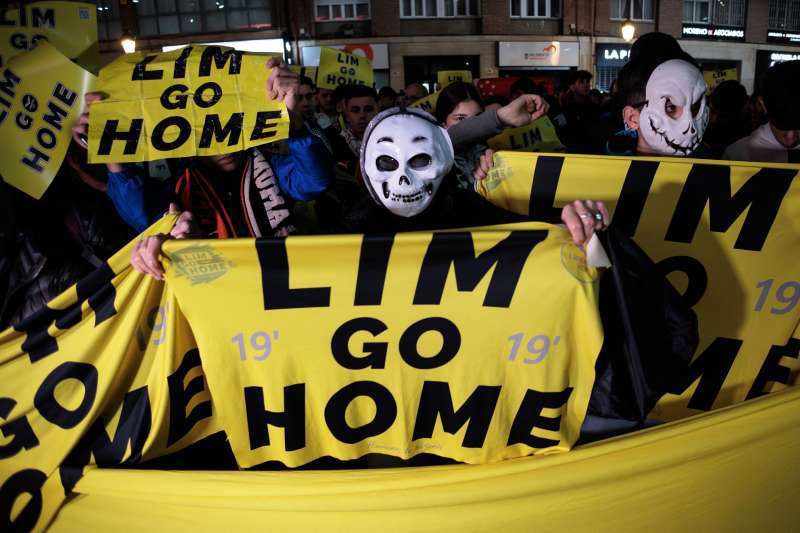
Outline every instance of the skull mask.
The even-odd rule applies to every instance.
[[[687,61],[674,59],[661,64],[651,73],[646,86],[646,102],[640,114],[640,133],[651,148],[659,154],[686,156],[695,151],[700,144],[709,119],[709,115],[705,100],[706,84],[700,70]],[[678,116],[676,108],[683,108]]]
[[[366,130],[361,147],[361,169],[370,193],[374,200],[397,216],[412,217],[421,213],[430,205],[444,177],[452,168],[454,157],[454,151],[448,133],[437,124],[432,116],[418,109],[391,108],[376,116]]]

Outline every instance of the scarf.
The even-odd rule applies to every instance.
[[[238,198],[233,199],[241,205],[227,205],[221,199],[218,191],[206,174],[207,170],[196,164],[187,169],[177,183],[175,191],[184,209],[192,212],[194,220],[204,236],[220,238],[253,237],[271,237],[284,236],[294,233],[295,229],[291,222],[289,207],[280,189],[278,180],[265,157],[256,149],[252,149],[245,153],[247,160],[240,178]]]
[[[349,127],[343,127],[340,133],[344,139],[348,146],[356,157],[360,156],[361,139],[356,138],[352,132],[350,131]]]

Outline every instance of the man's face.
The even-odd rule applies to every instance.
[[[329,115],[334,113],[335,111],[333,103],[333,91],[328,89],[319,89],[316,94],[317,105],[320,111]]]
[[[590,79],[581,79],[574,82],[570,87],[573,92],[574,93],[583,97],[587,97],[591,89]]]
[[[235,152],[233,153],[200,157],[201,164],[215,172],[224,174],[232,172],[238,169],[241,164],[243,152]]]
[[[797,147],[800,143],[800,130],[782,130],[776,127],[770,122],[770,127],[776,140],[782,144],[785,148],[790,149]]]
[[[299,109],[304,119],[311,119],[314,115],[314,105],[315,93],[313,87],[306,85],[300,85],[297,93],[297,97],[299,102]]]
[[[344,117],[352,132],[357,138],[361,138],[367,126],[377,112],[377,104],[374,98],[368,96],[351,98],[347,101],[344,110]]]

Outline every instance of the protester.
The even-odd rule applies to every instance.
[[[421,83],[415,82],[408,85],[404,90],[404,94],[408,103],[410,104],[425,97],[429,94],[428,90]]]
[[[440,92],[435,109],[434,116],[446,130],[461,121],[475,116],[483,112],[482,102],[477,90],[473,84],[461,81],[457,81],[448,85]],[[472,189],[472,171],[477,160],[487,148],[485,143],[481,142],[461,149],[455,152],[455,162],[454,175],[460,188]]]
[[[317,92],[314,82],[309,78],[305,76],[300,76],[298,88],[296,97],[298,102],[299,110],[303,117],[305,123],[314,126],[319,127],[316,120],[315,103],[317,99]]]
[[[594,103],[590,97],[592,75],[587,71],[579,70],[570,73],[568,80],[568,90],[562,106],[562,111],[566,120],[565,126],[559,130],[559,136],[569,152],[576,153],[601,153],[606,139],[610,133],[600,117],[600,106]]]
[[[378,92],[378,99],[379,109],[381,111],[394,106],[398,95],[392,88],[388,86],[383,86]]]
[[[320,128],[324,129],[337,124],[338,114],[333,90],[320,88],[316,93],[316,114],[315,119]]]
[[[748,96],[744,86],[734,80],[728,80],[719,84],[713,91],[709,99],[710,107],[710,115],[709,124],[704,137],[704,143],[712,157],[719,158],[727,146],[740,139],[748,136],[751,132],[748,110]]]
[[[723,159],[735,160],[784,163],[800,161],[800,110],[797,105],[797,83],[800,78],[800,61],[790,61],[773,65],[766,73],[763,80],[760,103],[766,111],[768,122],[759,127],[748,136],[730,145],[723,153]]]

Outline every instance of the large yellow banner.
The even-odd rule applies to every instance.
[[[565,148],[559,139],[554,126],[548,116],[543,116],[530,124],[522,127],[505,129],[499,134],[487,141],[488,146],[495,150],[508,150],[526,152],[564,152]]]
[[[183,48],[159,54],[142,53],[123,55],[100,71],[97,90],[106,94],[106,98],[91,105],[88,157],[91,163],[134,162],[229,153],[280,140],[288,137],[289,121],[283,102],[269,100],[266,93],[266,85],[270,72],[266,67],[268,56],[215,46],[188,46]]]
[[[63,54],[76,61],[85,68],[93,72],[99,67],[98,37],[96,12],[99,7],[91,3],[60,1],[44,1],[40,2],[17,2],[20,7],[8,8],[0,8],[0,66],[4,65],[14,56],[24,51],[33,49],[37,42],[48,41]]]
[[[660,403],[652,416],[673,419],[750,399],[793,383],[799,370],[800,341],[792,337],[800,318],[800,262],[793,260],[800,248],[800,166],[758,163],[733,163],[703,160],[577,156],[500,152],[495,155],[495,167],[478,187],[480,193],[498,206],[542,220],[558,221],[561,206],[579,197],[606,201],[612,216],[612,223],[631,236],[650,256],[698,314],[701,342],[688,373]]]
[[[17,55],[1,69],[0,88],[0,144],[5,152],[0,160],[0,176],[8,183],[37,199],[43,195],[59,171],[71,139],[71,128],[82,112],[85,92],[90,91],[96,80],[93,75],[76,65],[46,41],[42,41],[34,50]]]
[[[424,452],[476,464],[568,450],[578,438],[594,380],[595,363],[603,338],[597,303],[598,275],[563,229],[537,222],[477,230],[388,236],[295,237],[287,239],[168,242],[163,250],[169,259],[166,284],[141,276],[128,266],[132,243],[42,311],[0,334],[0,430],[7,439],[0,447],[0,522],[16,529],[42,529],[89,466],[131,465],[172,452],[224,428],[240,467],[275,461],[295,467],[326,456],[346,460],[376,453],[408,458]],[[148,233],[165,232],[173,219],[160,220]]]

